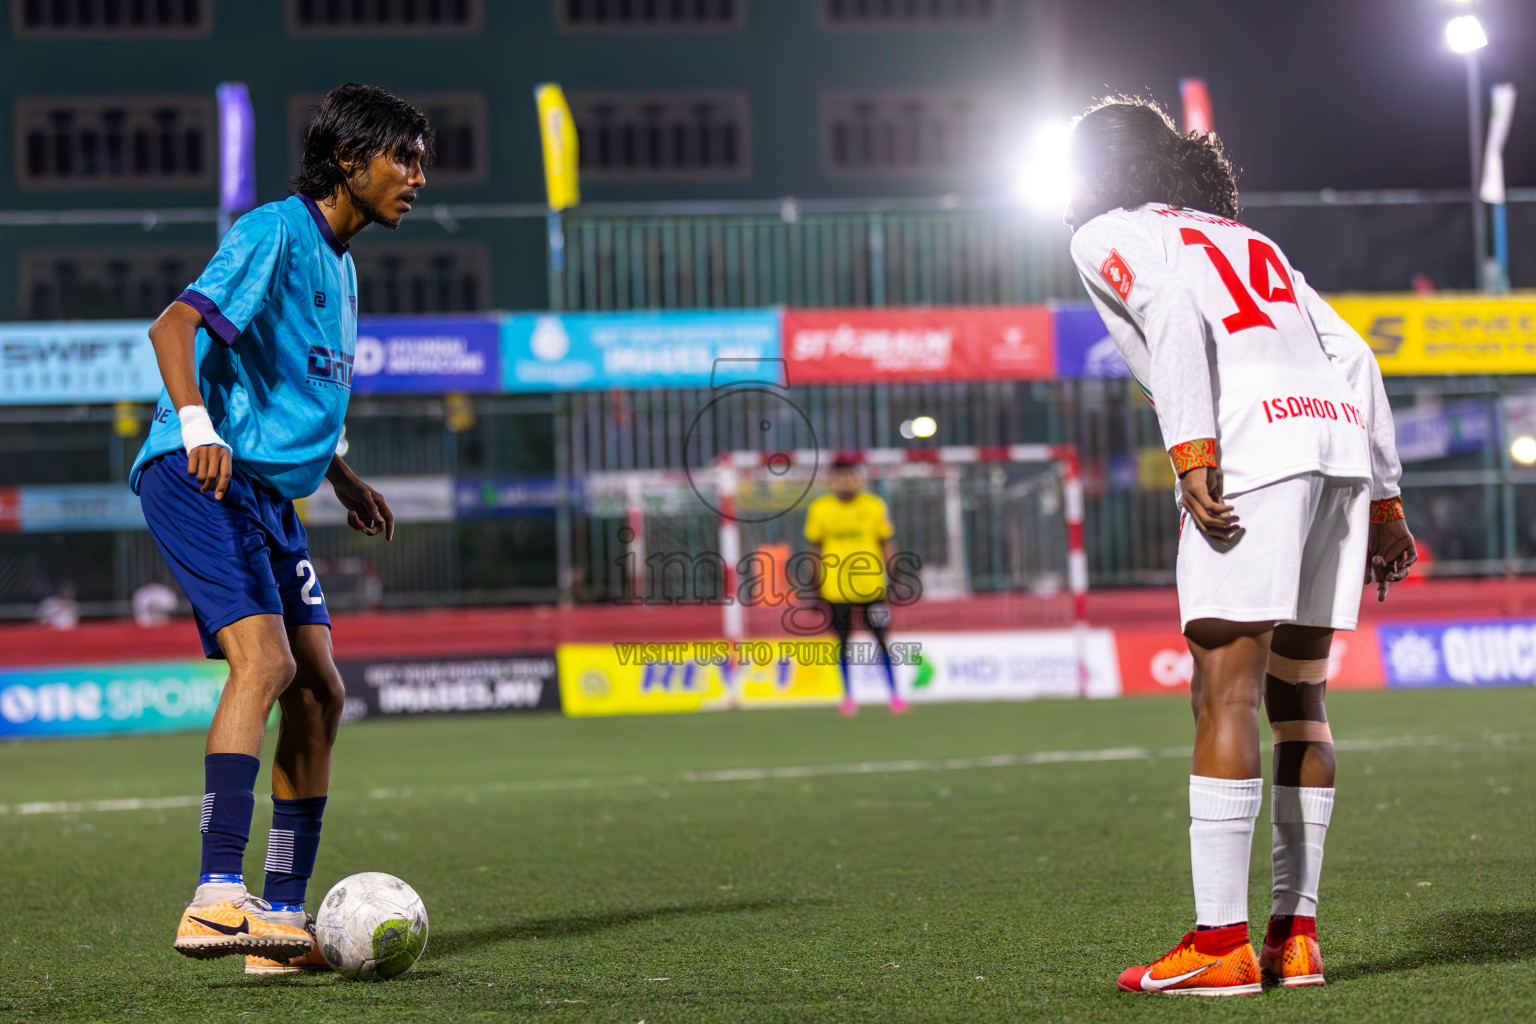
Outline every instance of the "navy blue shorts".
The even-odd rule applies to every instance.
[[[292,502],[257,484],[235,469],[222,502],[200,491],[195,477],[188,473],[186,452],[175,451],[156,458],[145,467],[139,484],[144,517],[161,552],[192,605],[204,653],[211,658],[224,657],[214,637],[220,629],[248,616],[279,613],[289,627],[307,624],[331,624],[317,576],[309,557],[306,533]]]

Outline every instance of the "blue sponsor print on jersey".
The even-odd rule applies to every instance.
[[[327,347],[313,345],[309,346],[308,379],[312,382],[337,385],[350,389],[353,375],[354,354],[345,352],[339,352]]]

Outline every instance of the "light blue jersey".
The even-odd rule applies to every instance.
[[[199,278],[177,299],[201,312],[204,325],[197,331],[195,354],[200,389],[216,431],[231,448],[233,468],[287,499],[309,496],[320,486],[341,435],[350,393],[356,334],[356,276],[351,256],[332,231],[315,202],[306,196],[294,196],[249,212],[236,222]],[[166,391],[162,389],[148,438],[131,468],[130,484],[137,494],[142,470],[153,458],[182,448],[180,422]]]

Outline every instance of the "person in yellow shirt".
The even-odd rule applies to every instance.
[[[887,639],[890,613],[885,601],[886,569],[895,553],[893,529],[885,502],[876,495],[863,491],[857,456],[841,454],[834,459],[829,480],[830,492],[814,500],[808,509],[804,534],[822,565],[821,595],[829,607],[832,626],[838,637],[839,666],[844,695],[840,710],[846,717],[858,713],[849,675],[848,641],[856,611],[876,638],[890,693],[889,707],[893,713],[905,713],[907,705],[897,692]]]

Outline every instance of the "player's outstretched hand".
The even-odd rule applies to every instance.
[[[1222,501],[1223,479],[1219,468],[1206,466],[1189,470],[1180,479],[1182,504],[1203,534],[1214,539],[1225,541],[1234,540],[1242,533],[1233,506]]]
[[[1368,559],[1364,583],[1376,582],[1379,602],[1385,602],[1389,584],[1400,582],[1408,577],[1411,566],[1418,560],[1416,546],[1404,518],[1385,523],[1371,523],[1368,535]]]
[[[349,473],[344,477],[332,482],[337,498],[348,511],[348,526],[368,536],[375,536],[383,532],[387,541],[392,541],[395,525],[394,516],[382,494],[353,475]]]
[[[188,473],[196,478],[201,492],[206,494],[212,489],[215,500],[222,500],[227,490],[231,477],[231,455],[229,449],[217,444],[205,444],[192,449],[188,457]]]

